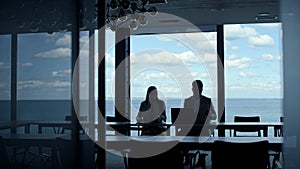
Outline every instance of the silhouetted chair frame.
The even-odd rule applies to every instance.
[[[233,136],[236,137],[241,136],[236,132],[249,132],[253,133],[253,132],[257,133],[257,136],[260,137],[261,137],[261,132],[260,128],[255,127],[251,128],[253,127],[245,128],[246,127],[239,128],[237,127],[233,132]],[[234,116],[234,122],[260,122],[260,116],[236,116],[238,115]]]
[[[268,141],[266,140],[255,142],[249,142],[235,143],[217,140],[214,143],[212,153],[212,169],[229,169],[227,168],[234,169],[267,169],[268,167],[269,160],[268,151]]]
[[[179,169],[184,169],[183,162],[183,158],[182,153],[180,149],[180,146],[178,145],[179,141],[175,141],[155,142],[146,141],[134,140],[130,140],[129,143],[130,147],[130,151],[127,158],[128,162],[128,169],[165,169],[167,165],[168,167],[166,168]],[[164,152],[152,156],[139,158],[139,155],[149,151],[149,149],[163,149],[166,147],[170,147],[170,145],[174,145],[174,146]]]
[[[63,127],[55,129],[53,126],[54,133],[60,134],[64,134],[66,130],[70,130],[71,132],[72,128],[70,127]],[[86,121],[88,120],[87,118],[89,117],[85,116],[81,116],[77,118],[79,119],[77,120],[82,121]],[[64,120],[66,121],[70,121],[72,120],[72,116],[71,115],[67,115]],[[84,134],[85,132],[85,131],[80,124],[79,128],[80,126],[79,130],[80,134]]]
[[[207,153],[203,153],[199,151],[201,150],[189,150],[188,153],[190,169],[194,169],[197,167],[202,167],[202,169],[205,169],[206,167],[206,158],[208,155]],[[185,117],[187,119],[177,119],[179,115],[180,111],[181,112],[189,111],[191,109],[189,108],[171,108],[171,121],[173,126],[176,120],[180,123],[179,124],[187,122],[185,121],[190,121],[191,116]],[[180,130],[179,132],[180,127],[174,126],[175,128],[175,133],[176,135],[180,135]],[[197,156],[198,158],[197,166],[196,167]],[[189,125],[194,125],[192,124],[186,124]],[[187,132],[186,134],[188,134]],[[190,132],[189,133],[190,135]]]
[[[4,141],[2,137],[0,135],[0,164],[1,168],[6,169],[12,168],[11,167],[9,160],[8,155]]]
[[[282,165],[281,167],[279,162],[280,160],[280,156],[281,152],[274,151],[270,151],[269,154],[271,156],[273,156],[272,167],[272,169],[275,169],[276,167],[278,168],[282,168]],[[277,137],[282,137],[284,136],[282,127],[278,128],[274,128],[274,129],[276,133]],[[280,122],[283,122],[283,118],[281,115],[280,120]]]

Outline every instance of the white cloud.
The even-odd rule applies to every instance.
[[[150,79],[165,79],[170,77],[167,73],[161,72],[157,73],[153,73],[147,74],[144,75],[145,79],[144,77],[145,80]]]
[[[67,87],[71,86],[71,83],[69,82],[56,81],[54,82],[46,83],[48,87]]]
[[[56,40],[55,45],[56,45],[60,47],[71,47],[71,35],[64,34],[62,37]],[[81,35],[80,38],[80,46],[82,46],[86,44],[86,42],[87,44],[89,40],[89,36],[87,35]]]
[[[43,52],[38,53],[34,56],[36,57],[43,58],[71,58],[71,49],[69,48],[65,48],[61,47],[59,48],[50,50]]]
[[[281,84],[276,82],[260,82],[251,84],[255,89],[255,87],[257,88],[266,90],[270,90],[277,89],[281,88]]]
[[[281,60],[281,57],[279,56],[274,56],[271,54],[263,54],[262,57],[264,60],[270,60],[268,61],[277,60]]]
[[[248,72],[240,72],[239,75],[240,77],[245,78],[253,77],[256,75],[254,73]]]
[[[67,77],[71,75],[71,69],[66,69],[68,70],[61,70],[52,72],[52,76],[55,77]]]
[[[180,54],[175,54],[176,57],[184,62],[184,63],[191,64],[199,63],[200,62],[199,57],[198,57],[191,51],[185,51],[187,52],[178,53]]]
[[[169,86],[161,86],[163,87],[159,87],[160,93],[164,94],[164,96],[172,94],[179,94],[181,92],[180,89],[181,88]]]
[[[137,54],[131,54],[131,63],[136,64],[141,64],[141,65],[145,64],[149,64],[158,65],[158,64],[162,65],[173,66],[177,66],[181,64],[183,64],[187,66],[193,64],[210,63],[214,63],[218,60],[215,58],[217,58],[216,54],[205,53],[203,56],[199,56],[195,55],[196,54],[191,51],[187,51],[177,54],[164,51],[158,51],[160,52],[152,53],[144,53],[136,55]]]
[[[10,69],[10,65],[9,64],[4,62],[0,62],[0,72],[1,70]]]
[[[261,27],[268,28],[272,28],[272,29],[276,28],[276,29],[281,27],[281,23],[261,23],[256,25]]]
[[[239,47],[237,46],[232,46],[231,49],[235,51],[239,50]]]
[[[267,35],[260,35],[258,36],[249,37],[248,40],[249,44],[250,42],[251,47],[260,47],[269,46],[273,46],[275,43],[274,39],[271,36]]]
[[[41,87],[70,87],[71,85],[71,83],[69,82],[56,81],[52,82],[45,82],[37,80],[30,80],[28,81],[18,81],[18,89],[34,88]]]
[[[22,63],[22,67],[29,67],[33,66],[33,64],[29,62],[25,62],[27,63]]]
[[[173,39],[172,37],[171,39],[169,35],[159,34],[161,35],[154,36],[160,41],[172,41]]]
[[[89,41],[89,36],[87,35],[83,35],[85,36],[81,36],[80,39],[80,44],[81,46],[86,45],[88,45]]]
[[[105,57],[106,65],[113,68],[115,67],[115,58],[112,56],[110,55],[112,54],[106,53]]]
[[[235,54],[231,54],[227,56],[229,60],[230,58],[230,60],[238,58]]]
[[[248,27],[241,27],[241,25],[239,24],[235,24],[233,25],[226,25],[225,28],[225,36],[227,40],[231,40],[243,38],[248,38],[250,36],[254,36],[258,35],[258,34],[255,29]]]
[[[208,74],[206,73],[193,72],[191,73],[194,78],[197,79],[195,78],[199,79],[197,78],[203,79],[208,77]]]
[[[225,63],[227,67],[232,68],[242,69],[248,67],[249,63],[251,60],[251,59],[246,57],[243,57],[239,58],[230,60],[226,60]]]
[[[276,89],[280,89],[281,88],[281,84],[277,82],[254,82],[256,83],[252,83],[237,85],[233,85],[229,87],[230,89],[247,90],[252,89],[268,91]]]
[[[204,63],[215,63],[217,60],[217,54],[205,53],[203,57],[200,57],[200,58],[203,64]]]
[[[176,46],[180,48],[186,47],[188,48],[192,48],[195,50],[203,52],[204,51],[213,51],[215,46],[216,46],[216,34],[214,33],[206,33],[198,32],[196,33],[187,33],[177,34],[163,35],[157,36],[157,39],[161,41],[173,41],[177,42]]]
[[[61,38],[60,38],[54,43],[58,46],[65,47],[71,47],[71,36],[69,35],[64,34]]]
[[[0,84],[0,88],[5,88],[7,85],[7,83],[1,82]]]
[[[131,60],[132,64],[166,64],[170,66],[171,65],[175,65],[180,63],[180,61],[175,55],[165,51],[159,51],[161,52],[153,53],[143,53],[138,55],[134,54],[131,54]]]

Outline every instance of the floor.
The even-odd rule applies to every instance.
[[[52,168],[51,158],[51,154],[52,153],[48,152],[50,156],[48,158],[47,155],[47,151],[45,151],[45,156],[42,158],[39,157],[33,154],[27,154],[24,164],[22,161],[22,155],[17,156],[17,163],[14,163],[14,164],[13,168],[28,169],[48,169]],[[106,155],[106,169],[125,169],[123,158],[118,152],[111,152],[113,153],[107,152]],[[210,161],[211,156],[210,152],[205,152],[209,154],[208,155],[206,158],[206,169],[210,169],[211,168]],[[12,151],[10,150],[9,156],[11,160],[12,158]],[[189,165],[185,166],[185,169],[189,169]],[[34,148],[31,152],[35,152]],[[202,167],[197,167],[197,169],[199,169]]]

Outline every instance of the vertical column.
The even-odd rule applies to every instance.
[[[283,150],[284,168],[290,169],[294,169],[299,168],[300,164],[300,124],[299,122],[300,116],[299,109],[300,111],[300,106],[299,102],[300,98],[300,77],[298,73],[300,70],[300,59],[299,55],[300,51],[299,44],[300,44],[300,40],[296,34],[299,34],[300,26],[299,18],[300,18],[300,0],[280,0],[281,6],[280,11],[281,11],[283,47],[283,80],[284,84],[283,88],[284,96],[283,102],[284,122],[284,126],[283,130],[285,139],[284,141]]]
[[[12,33],[11,38],[11,114],[10,118],[12,122],[17,120],[17,46],[17,35],[16,33]],[[13,126],[11,129],[11,133],[16,133],[16,126]]]
[[[219,58],[218,58],[220,62],[217,62],[217,77],[218,83],[217,81],[218,89],[218,95],[217,93],[218,101],[218,117],[220,122],[225,122],[225,99],[225,91],[224,72],[224,29],[223,25],[217,25],[217,53]],[[218,135],[221,136],[225,136],[225,130],[218,130]]]
[[[94,30],[90,30],[89,33],[89,96],[88,121],[94,125],[95,121],[95,45],[95,41]],[[93,132],[89,134],[93,134],[92,135],[94,139],[94,126],[91,126],[89,132]]]
[[[116,103],[115,115],[117,119],[120,119],[120,121],[130,121],[130,87],[129,89],[130,81],[130,57],[129,59],[130,51],[130,30],[127,28],[118,28],[116,31],[116,38],[115,43],[116,41],[115,54],[115,105]]]
[[[106,147],[106,127],[104,119],[106,117],[105,104],[105,27],[104,29],[105,23],[106,4],[104,0],[101,1],[98,1],[98,6],[97,4],[98,10],[98,59],[100,63],[98,63],[98,106],[101,113],[101,114],[98,115],[98,121],[99,125],[98,132],[98,145],[103,145],[103,147],[98,147],[97,158],[97,164],[98,168],[105,169],[106,167],[106,152],[104,148]]]
[[[79,58],[78,60],[79,52],[79,29],[80,13],[79,15],[80,9],[80,0],[76,0],[76,2],[73,7],[74,9],[74,13],[72,13],[73,18],[72,23],[72,37],[71,41],[72,45],[72,54],[71,52],[72,57],[71,62],[72,74],[71,83],[72,81],[71,92],[72,99],[71,114],[71,124],[72,132],[71,136],[72,140],[72,145],[73,149],[71,153],[69,154],[73,157],[69,159],[75,160],[72,164],[72,168],[81,168],[82,164],[80,156],[80,150],[81,144],[80,146],[79,129],[79,122],[75,111],[79,111],[79,103],[80,99],[79,90],[80,85],[79,84]],[[74,71],[75,66],[77,61],[78,66],[76,71]]]

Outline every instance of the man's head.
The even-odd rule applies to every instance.
[[[203,84],[201,80],[196,80],[192,82],[192,90],[194,95],[201,95],[203,90]]]

